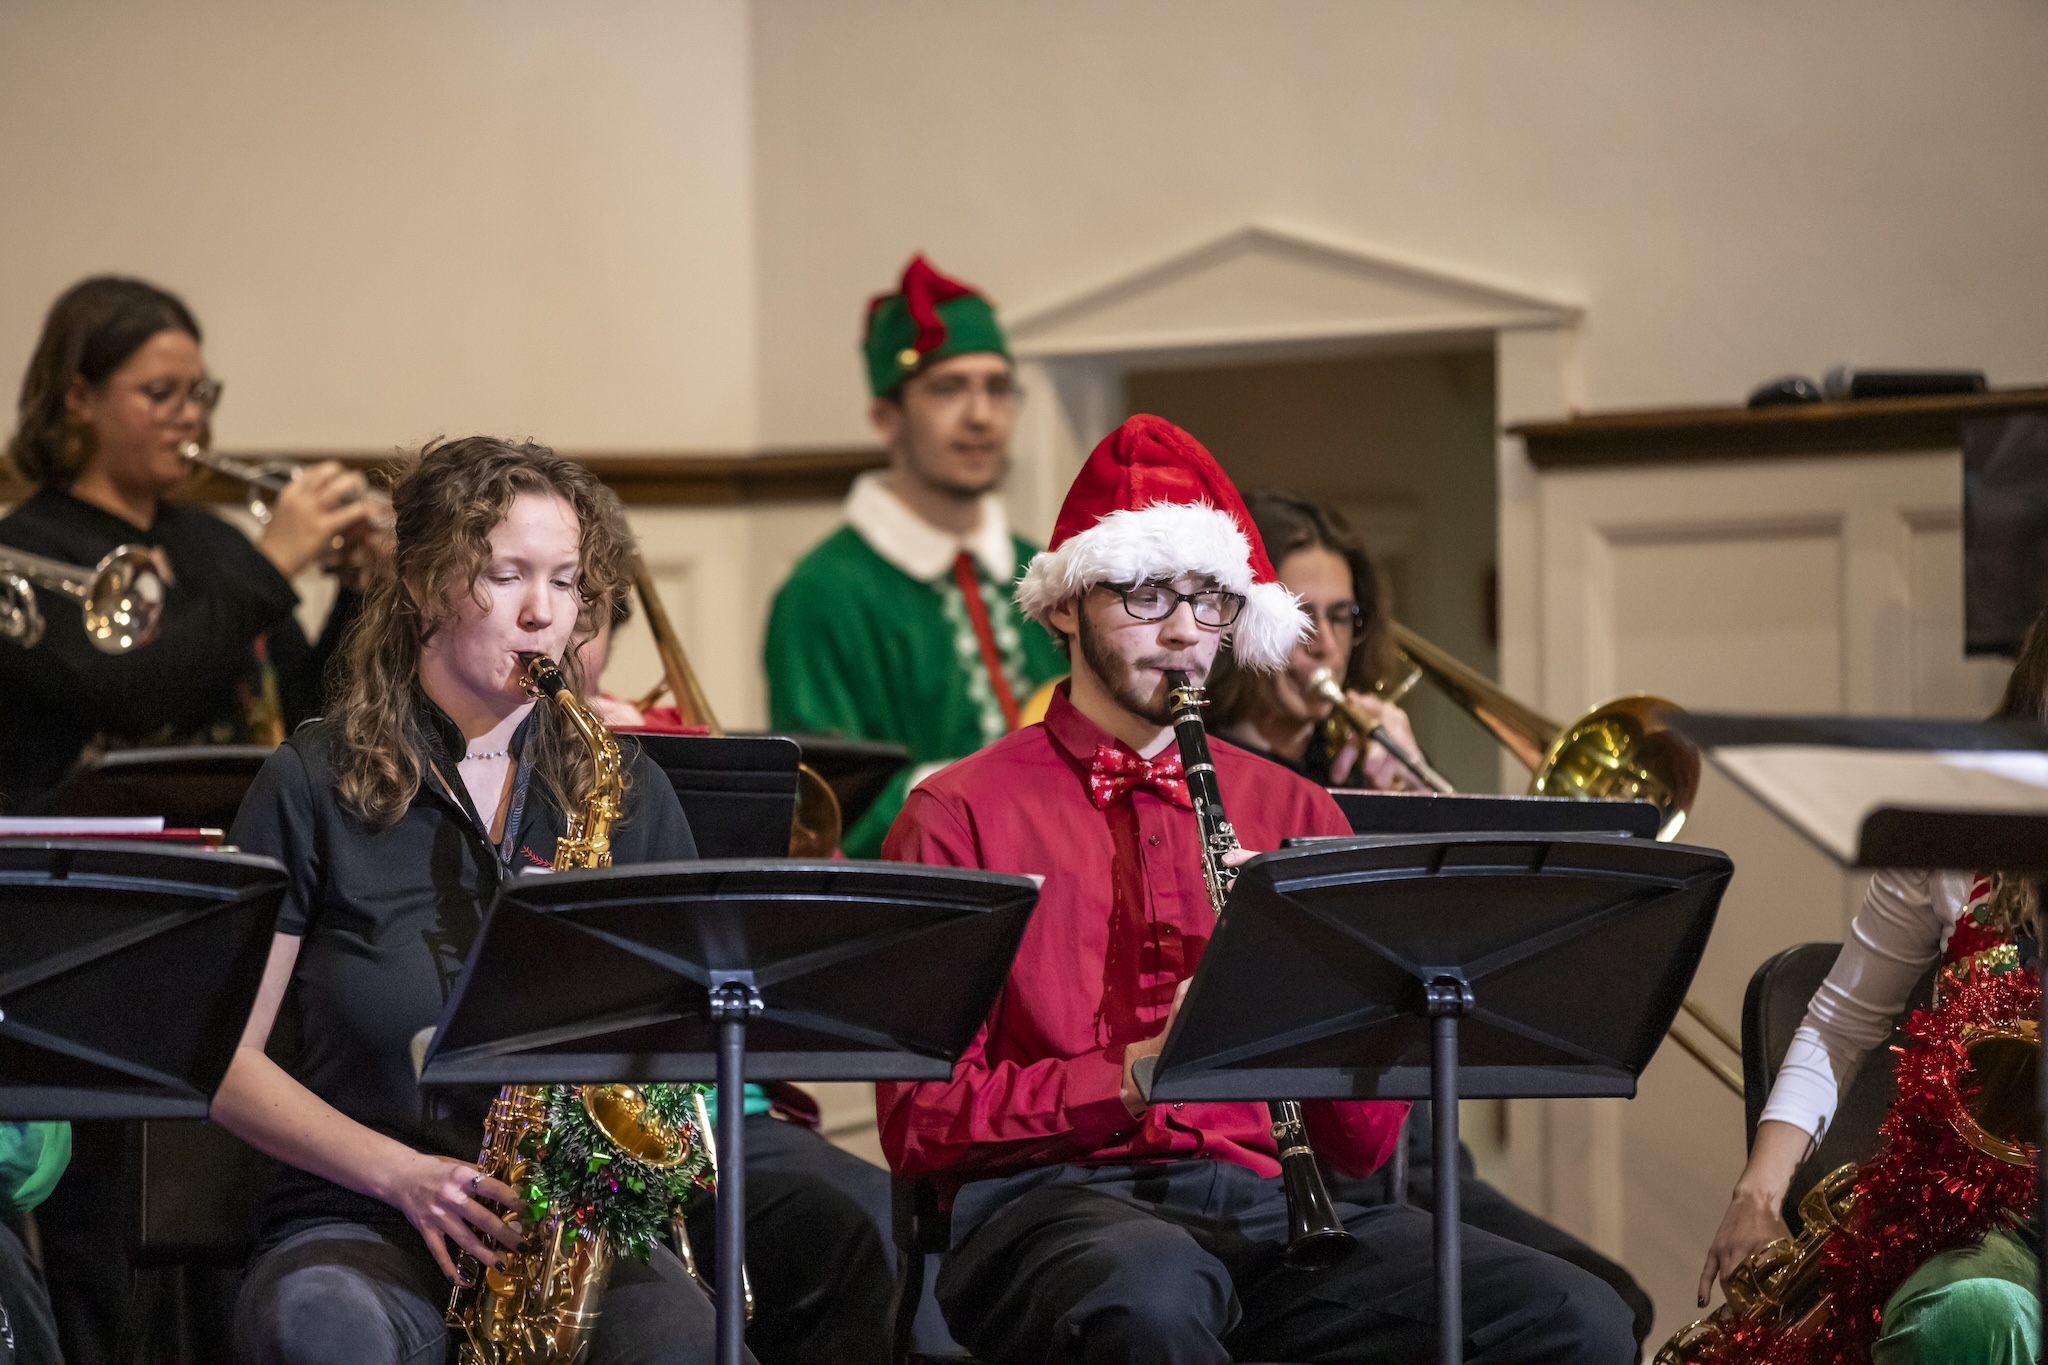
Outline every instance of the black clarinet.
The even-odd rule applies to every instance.
[[[1278,1151],[1289,1216],[1289,1239],[1283,1259],[1290,1268],[1311,1269],[1335,1264],[1349,1254],[1356,1241],[1338,1219],[1296,1100],[1268,1101],[1273,1134]],[[1203,873],[1212,909],[1220,916],[1237,872],[1223,857],[1241,848],[1223,807],[1201,713],[1205,695],[1185,672],[1171,671],[1166,674],[1178,747],[1202,842]]]

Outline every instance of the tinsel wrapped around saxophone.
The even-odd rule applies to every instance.
[[[583,1086],[516,1085],[502,1088],[489,1111],[479,1169],[519,1191],[526,1204],[514,1211],[527,1235],[519,1248],[506,1252],[503,1271],[463,1258],[464,1280],[451,1297],[447,1321],[457,1334],[460,1365],[575,1365],[586,1358],[614,1255],[645,1256],[654,1240],[669,1232],[686,1198],[712,1182],[699,1086],[606,1084]],[[528,664],[526,688],[552,700],[588,747],[595,777],[554,851],[554,870],[610,866],[610,829],[623,811],[623,758],[614,736],[564,681],[555,661],[538,654]]]
[[[1913,1044],[1901,1050],[1896,1066],[1898,1095],[1880,1130],[1879,1153],[1864,1166],[1844,1165],[1827,1174],[1800,1202],[1801,1234],[1764,1245],[1728,1274],[1723,1307],[1675,1334],[1656,1355],[1656,1365],[1864,1365],[1882,1324],[1882,1308],[1898,1285],[1932,1254],[1978,1241],[1992,1228],[2019,1226],[2032,1218],[2036,1202],[2033,1135],[2040,1131],[2038,1092],[2040,984],[2036,972],[2020,966],[2014,945],[2003,942],[1960,957],[1937,977],[1933,1006],[1905,1025]]]

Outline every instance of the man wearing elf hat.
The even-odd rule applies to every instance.
[[[1364,1178],[1392,1153],[1405,1103],[1312,1101],[1302,1106],[1344,1222],[1359,1242],[1344,1261],[1316,1271],[1281,1269],[1289,1222],[1269,1118],[1263,1104],[1147,1104],[1132,1081],[1133,1063],[1157,1052],[1215,924],[1202,875],[1201,844],[1170,722],[1168,671],[1204,678],[1226,638],[1241,668],[1277,669],[1310,623],[1276,576],[1235,488],[1194,438],[1157,417],[1135,416],[1090,455],[1062,507],[1050,549],[1032,559],[1017,593],[1024,610],[1059,636],[1073,664],[1043,720],[945,768],[912,791],[884,846],[890,859],[1039,875],[1042,892],[996,1008],[947,1081],[878,1086],[882,1143],[897,1173],[931,1180],[950,1204],[953,1241],[936,1286],[950,1329],[977,1357],[994,1362],[1416,1361],[1435,1354],[1431,1218],[1419,1208],[1350,1201],[1344,1177]],[[1463,1269],[1467,1359],[1477,1362],[1630,1362],[1636,1354],[1629,1310],[1603,1281],[1546,1254],[1467,1228]],[[1223,802],[1246,849],[1275,849],[1288,836],[1350,833],[1329,794],[1287,769],[1225,742],[1211,743]]]
[[[864,347],[872,399],[870,417],[890,448],[890,467],[858,478],[845,504],[846,524],[801,560],[773,602],[764,654],[775,729],[902,743],[915,765],[897,776],[842,840],[848,855],[873,857],[910,786],[938,765],[971,752],[1017,727],[1020,702],[1066,666],[1043,629],[1020,615],[1011,597],[1018,571],[1034,547],[1011,533],[995,489],[1006,469],[1019,394],[1002,330],[988,301],[970,287],[937,273],[921,255],[910,260],[897,292],[878,296],[868,306]]]

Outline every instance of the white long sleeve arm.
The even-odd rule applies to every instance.
[[[1966,901],[1972,878],[1969,873],[1884,870],[1875,874],[1836,963],[1813,998],[1803,1022],[1794,1035],[1761,1118],[1792,1124],[1820,1139],[1832,1121],[1840,1095],[1869,1051],[1886,1038],[1923,972],[1937,961]]]

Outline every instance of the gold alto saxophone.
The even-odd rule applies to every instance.
[[[518,1210],[526,1234],[521,1246],[504,1254],[504,1271],[463,1258],[465,1279],[452,1296],[446,1320],[459,1336],[459,1365],[575,1365],[586,1357],[615,1250],[604,1230],[587,1226],[565,1208],[552,1204],[541,1210]],[[490,1108],[478,1168],[525,1195],[535,1189],[544,1152],[554,1138],[564,1104],[576,1104],[612,1150],[593,1158],[652,1173],[709,1170],[701,1122],[678,1124],[663,1118],[641,1087],[608,1084],[576,1087],[526,1085],[504,1086]],[[551,698],[588,747],[595,777],[554,851],[554,870],[610,866],[610,830],[623,811],[623,759],[616,739],[588,706],[567,687],[554,660],[537,654],[528,665],[526,685],[531,694]]]

